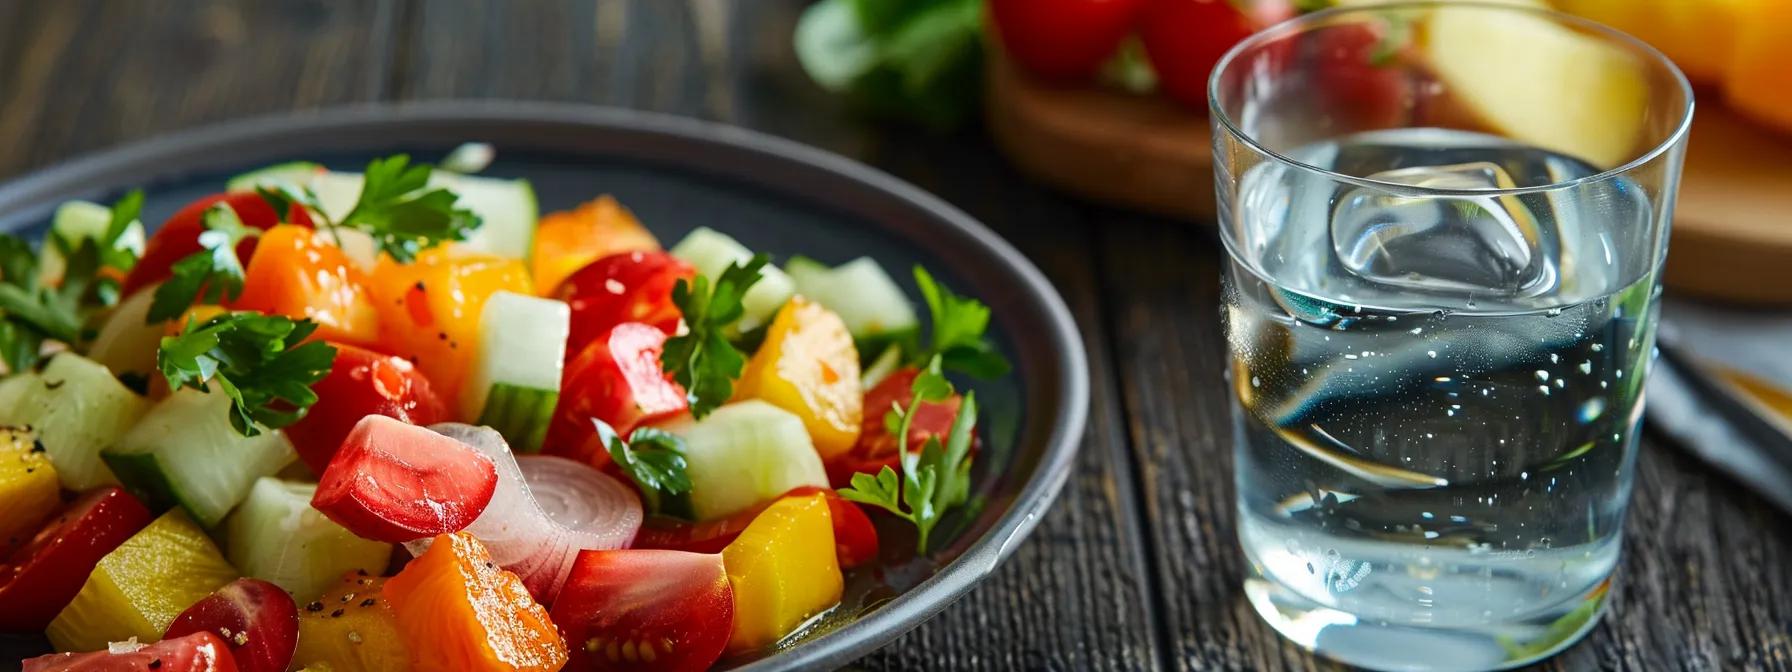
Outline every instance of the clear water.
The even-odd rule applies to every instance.
[[[1619,531],[1630,488],[1643,381],[1652,355],[1658,281],[1649,203],[1633,183],[1615,181],[1566,194],[1418,199],[1338,183],[1265,163],[1245,173],[1236,208],[1250,232],[1231,240],[1224,309],[1236,398],[1237,474],[1241,540],[1266,600],[1292,619],[1312,609],[1331,612],[1321,623],[1371,623],[1400,632],[1434,630],[1482,633],[1479,643],[1452,636],[1420,643],[1380,637],[1422,661],[1411,669],[1487,669],[1523,659],[1590,624],[1619,556]],[[1581,161],[1492,137],[1454,131],[1408,130],[1361,135],[1295,152],[1298,161],[1387,182],[1464,190],[1557,183],[1596,172]],[[1324,635],[1314,631],[1306,645],[1325,648]],[[1375,643],[1339,641],[1336,646],[1378,647]]]

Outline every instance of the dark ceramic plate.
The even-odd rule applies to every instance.
[[[159,222],[186,202],[222,188],[225,177],[257,166],[302,158],[357,171],[372,157],[402,150],[431,161],[466,140],[492,143],[499,158],[484,174],[531,179],[543,212],[564,209],[603,193],[613,194],[665,241],[674,241],[696,226],[712,226],[780,259],[798,253],[836,264],[864,254],[876,258],[916,296],[905,269],[920,262],[955,289],[992,305],[994,338],[1016,367],[1007,380],[975,384],[983,408],[984,448],[978,457],[975,499],[982,507],[942,525],[947,541],[926,560],[904,559],[913,538],[896,525],[883,525],[885,553],[881,566],[849,575],[845,605],[774,650],[728,662],[742,670],[795,670],[844,665],[924,621],[992,572],[1037,523],[1064,482],[1082,433],[1089,393],[1084,349],[1074,323],[1049,282],[1012,247],[961,211],[893,177],[839,156],[745,130],[683,119],[603,108],[538,104],[445,102],[391,107],[361,107],[228,124],[159,138],[61,164],[0,186],[0,229],[40,236],[55,205],[75,198],[109,202],[131,186],[147,189],[144,222]],[[30,656],[40,644],[26,643],[5,652]]]

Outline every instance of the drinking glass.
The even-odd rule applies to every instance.
[[[1248,38],[1219,63],[1210,82],[1219,222],[1227,255],[1222,306],[1233,389],[1239,538],[1250,565],[1244,592],[1259,614],[1283,635],[1316,653],[1372,669],[1485,670],[1518,666],[1561,650],[1593,626],[1607,603],[1633,478],[1643,387],[1653,356],[1659,282],[1693,98],[1686,79],[1663,55],[1641,42],[1592,22],[1528,6],[1455,2],[1355,6],[1307,15]]]

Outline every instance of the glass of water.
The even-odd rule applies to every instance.
[[[1220,225],[1228,259],[1222,300],[1234,403],[1239,537],[1251,567],[1244,591],[1262,618],[1306,649],[1352,664],[1387,670],[1487,670],[1518,666],[1561,650],[1594,625],[1607,602],[1633,478],[1643,385],[1652,361],[1661,269],[1693,101],[1686,79],[1661,53],[1621,33],[1566,15],[1519,5],[1461,3],[1357,6],[1308,15],[1249,38],[1222,61],[1210,81]]]

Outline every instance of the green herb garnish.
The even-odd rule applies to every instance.
[[[218,202],[201,215],[205,230],[197,237],[202,249],[172,264],[170,278],[156,288],[146,322],[152,324],[175,318],[195,303],[216,303],[239,296],[243,290],[245,270],[235,250],[239,242],[262,234],[259,229],[246,226],[228,203]]]
[[[688,514],[688,498],[682,497],[691,493],[692,485],[687,472],[686,447],[682,438],[659,429],[643,427],[632,432],[626,442],[606,423],[593,417],[599,439],[606,448],[614,462],[635,482],[643,496],[643,501],[650,513],[665,513],[672,509],[686,509],[672,513]]]
[[[311,387],[329,373],[337,350],[324,342],[304,341],[317,327],[312,321],[255,313],[226,313],[202,322],[189,320],[181,334],[162,338],[156,365],[172,389],[190,388],[209,393],[215,388],[232,399],[231,426],[244,436],[257,436],[261,431],[282,428],[299,420],[318,397]]]
[[[969,500],[971,461],[969,452],[973,437],[977,410],[974,392],[967,392],[944,445],[935,437],[929,437],[919,451],[912,451],[907,444],[915,413],[923,403],[945,401],[954,394],[954,388],[941,372],[942,357],[936,356],[912,384],[913,397],[906,407],[896,406],[885,417],[886,428],[899,440],[901,475],[886,465],[877,475],[858,473],[853,475],[850,487],[838,491],[847,500],[878,507],[914,524],[918,531],[917,553],[927,553],[931,534],[948,510]]]
[[[137,260],[134,252],[118,243],[131,224],[139,220],[143,196],[141,191],[131,191],[112,206],[107,228],[99,238],[83,238],[76,244],[53,230],[46,242],[63,255],[65,264],[60,278],[45,278],[39,257],[21,237],[0,233],[0,357],[12,373],[27,370],[37,363],[44,341],[53,339],[76,347],[92,337],[88,322],[98,310],[115,304],[119,297],[119,281]]]
[[[928,306],[931,317],[931,342],[924,348],[916,348],[917,354],[911,361],[914,366],[925,364],[938,357],[943,368],[987,379],[999,378],[1010,371],[1010,364],[984,337],[990,318],[990,308],[975,299],[958,295],[939,283],[923,268],[917,265],[912,272]]]
[[[480,217],[469,210],[456,207],[458,196],[446,188],[427,188],[433,168],[427,164],[411,164],[408,155],[400,154],[371,161],[364,174],[362,189],[355,206],[335,225],[360,230],[370,235],[384,253],[401,263],[410,263],[420,251],[447,241],[465,240],[482,223]]]
[[[667,339],[661,357],[663,367],[687,392],[693,417],[700,419],[727,401],[733,395],[733,383],[741,374],[745,364],[745,355],[735,347],[726,334],[727,329],[744,315],[743,298],[750,287],[759,280],[761,271],[769,262],[769,257],[760,254],[743,264],[732,264],[717,277],[712,290],[708,278],[699,274],[689,281],[679,280],[672,292],[672,300],[681,311],[688,330],[685,334]]]

